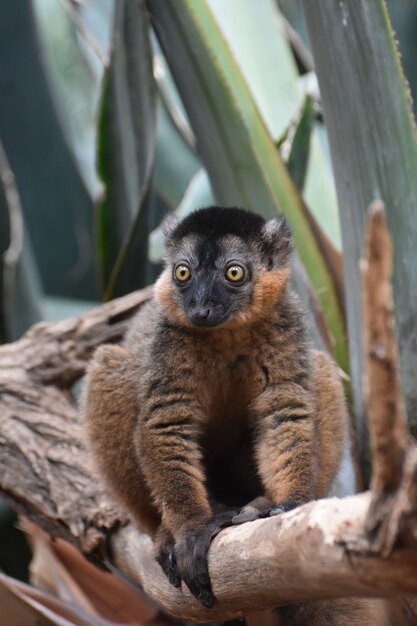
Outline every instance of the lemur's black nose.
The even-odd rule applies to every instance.
[[[200,314],[199,312],[200,317],[205,320],[206,319],[211,315],[211,309],[209,308],[205,309],[207,310],[202,310]]]
[[[204,307],[197,307],[193,309],[190,315],[191,320],[193,324],[200,325],[206,325],[209,321],[212,314],[212,308],[206,306]]]

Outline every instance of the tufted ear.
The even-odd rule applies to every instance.
[[[268,269],[273,269],[282,264],[287,262],[293,249],[293,242],[290,228],[284,216],[280,215],[275,218],[268,220],[262,228],[262,235],[263,250],[266,258],[265,259]]]
[[[180,221],[175,214],[171,213],[165,217],[165,218],[162,223],[162,228],[164,236],[166,240],[169,239],[180,222]]]

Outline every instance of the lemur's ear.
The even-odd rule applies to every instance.
[[[268,220],[263,227],[262,234],[263,247],[266,259],[268,269],[273,269],[279,265],[287,262],[293,249],[293,242],[290,228],[284,216],[280,215],[275,218]]]
[[[164,232],[165,239],[169,239],[177,226],[180,222],[180,221],[177,217],[177,216],[171,213],[166,216],[162,224],[163,234]]]

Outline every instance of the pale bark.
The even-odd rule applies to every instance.
[[[396,597],[400,595],[417,593],[417,547],[394,551],[388,559],[368,555],[369,546],[364,526],[370,499],[369,493],[339,499],[335,498],[310,503],[296,510],[277,517],[248,523],[238,527],[224,530],[214,541],[209,554],[209,566],[213,588],[217,603],[207,612],[186,590],[180,592],[169,585],[154,559],[150,539],[137,533],[130,525],[115,534],[113,544],[116,564],[141,584],[146,593],[171,614],[196,621],[223,620],[305,599],[347,597]]]

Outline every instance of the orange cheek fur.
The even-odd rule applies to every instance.
[[[169,271],[167,268],[161,275],[155,283],[154,292],[155,298],[163,307],[171,319],[182,325],[190,325],[182,309],[175,301],[173,290],[172,279]]]
[[[279,297],[287,283],[290,275],[290,271],[289,266],[272,271],[268,271],[264,270],[254,286],[251,303],[240,311],[234,321],[241,325],[252,323],[269,312],[272,307],[277,304]]]

